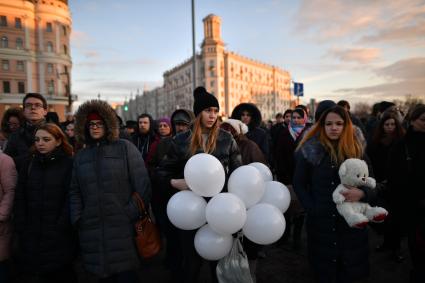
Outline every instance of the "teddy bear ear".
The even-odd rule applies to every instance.
[[[345,162],[341,164],[339,171],[339,175],[343,175],[342,176],[346,174],[347,172],[347,168]]]

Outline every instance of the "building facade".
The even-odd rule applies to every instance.
[[[204,31],[204,37],[201,47],[201,53],[196,56],[197,68],[196,86],[203,86],[210,92],[216,96],[220,105],[220,114],[225,117],[229,116],[236,105],[243,102],[251,102],[256,104],[262,113],[263,119],[270,119],[277,113],[291,107],[292,98],[290,89],[291,81],[289,72],[274,66],[262,63],[227,50],[221,36],[221,18],[212,14],[203,19]],[[193,104],[192,75],[192,57],[179,65],[163,73],[164,85],[151,91],[147,91],[126,103],[129,111],[120,110],[120,114],[127,120],[136,118],[138,114],[145,112],[152,114],[156,118],[168,116],[176,109],[180,108],[191,109]],[[131,109],[138,109],[135,114]],[[140,109],[147,110],[140,113]],[[134,104],[139,106],[132,106]]]
[[[67,0],[0,0],[0,59],[1,63],[0,72],[0,117],[7,108],[21,106],[24,95],[29,92],[38,92],[45,96],[49,105],[49,111],[56,111],[62,120],[66,111],[72,102],[70,95],[71,91],[70,87],[72,63],[70,53],[70,38],[72,22]]]

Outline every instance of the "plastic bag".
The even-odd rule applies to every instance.
[[[234,239],[232,248],[229,254],[218,262],[216,270],[217,278],[220,283],[253,283],[253,280],[251,276],[247,255],[244,251],[241,243],[239,238],[242,238],[242,234],[239,234],[237,238]]]

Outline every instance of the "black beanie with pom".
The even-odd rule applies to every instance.
[[[193,111],[195,115],[196,116],[204,110],[210,107],[215,107],[219,108],[219,104],[217,98],[213,95],[207,92],[205,88],[203,87],[197,87],[194,91],[194,100]]]

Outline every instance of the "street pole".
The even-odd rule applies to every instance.
[[[68,71],[66,71],[65,74],[67,78],[66,91],[66,93],[68,97],[68,112],[71,113],[72,111],[72,102],[73,104],[70,88],[71,81],[70,80],[70,75]]]
[[[193,0],[191,1],[192,5],[192,42],[193,56],[192,61],[193,59],[192,66],[192,91],[194,91],[196,87],[196,52],[195,33],[195,0]]]

